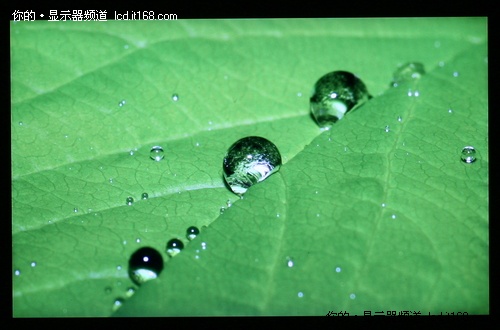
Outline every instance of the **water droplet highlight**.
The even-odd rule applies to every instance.
[[[78,213],[78,208],[75,208],[73,209],[74,213]]]
[[[280,169],[282,162],[281,155],[275,144],[264,138],[255,136],[251,136],[240,139],[231,146],[223,160],[223,166],[224,178],[227,184],[232,191],[237,194],[242,194],[246,192],[249,187],[264,180],[271,175]]]
[[[334,71],[323,76],[315,83],[313,95],[310,99],[310,110],[315,120],[320,127],[326,129],[330,129],[332,125],[342,118],[349,111],[361,105],[371,97],[363,81],[353,74],[346,71]]]
[[[135,284],[140,285],[145,282],[156,278],[161,272],[163,268],[163,259],[160,253],[156,249],[149,247],[142,247],[133,253],[129,260],[129,275],[132,280]]]
[[[34,261],[30,263],[31,268],[32,267],[36,267],[37,265],[38,264]]]
[[[399,67],[393,74],[393,79],[391,83],[391,87],[397,87],[403,83],[406,82],[421,78],[421,76],[425,74],[424,64],[417,62],[409,62]]]
[[[119,309],[123,304],[124,303],[124,299],[122,298],[119,298],[115,299],[115,300],[113,304],[113,311],[115,311]]]
[[[194,226],[190,226],[186,231],[186,236],[188,240],[193,240],[200,232],[198,228]]]
[[[207,243],[206,242],[202,242],[201,245],[202,249],[205,250],[207,249]]]
[[[145,200],[149,198],[149,197],[148,193],[144,192],[143,194],[142,192],[141,199]]]
[[[173,257],[179,253],[181,252],[181,251],[184,247],[184,245],[181,240],[174,238],[167,242],[166,251],[166,252],[169,256]]]
[[[172,100],[175,102],[177,102],[179,99],[179,95],[177,94],[173,94],[172,96]]]
[[[162,147],[160,146],[153,146],[150,151],[150,158],[155,161],[161,161],[164,157],[164,151]]]
[[[126,291],[125,295],[127,296],[125,297],[130,297],[135,293],[136,289],[132,287],[129,287]]]
[[[123,106],[127,103],[126,102],[125,100],[121,100],[118,104],[121,108]]]
[[[398,116],[397,120],[399,121],[397,122],[402,122],[402,117],[400,116]]]
[[[126,205],[130,206],[133,205],[134,201],[133,197],[130,197],[130,196],[126,198]]]
[[[294,262],[290,257],[286,257],[287,265],[290,269],[291,268],[294,266]]]
[[[474,147],[470,146],[467,146],[463,148],[461,152],[461,160],[464,162],[469,164],[475,162],[476,160],[476,151]]]
[[[387,126],[385,126],[385,131],[386,133],[390,132],[390,128],[387,124]]]

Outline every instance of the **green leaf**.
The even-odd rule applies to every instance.
[[[325,315],[330,311],[361,315],[366,311],[419,311],[423,314],[445,312],[488,313],[488,198],[487,55],[486,18],[422,19],[208,20],[157,22],[26,22],[11,24],[12,82],[12,119],[13,281],[14,316],[205,315]],[[277,144],[285,161],[280,171],[252,188],[240,199],[225,187],[222,177],[222,158],[233,141],[248,135],[261,135]],[[342,119],[329,131],[321,131],[309,115],[308,95],[316,79],[333,70],[349,70],[362,78],[374,98]],[[128,257],[139,247],[152,246],[162,253],[166,264],[158,279],[142,284],[130,298],[126,290],[134,285],[127,275]],[[397,66],[409,61],[423,62],[427,72],[422,78],[390,89],[388,85]],[[185,249],[172,259],[164,253],[167,240],[176,237],[184,241]],[[460,160],[461,149],[469,144],[477,148],[477,161],[467,165]],[[165,158],[158,162],[149,159],[149,149],[157,144],[165,149]],[[186,229],[195,224],[202,233],[190,243],[186,238]],[[117,298],[125,299],[122,307],[113,306]],[[129,207],[125,201],[130,196],[136,201]],[[147,192],[150,198],[141,201],[141,193]]]

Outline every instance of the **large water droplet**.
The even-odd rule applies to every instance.
[[[224,179],[232,191],[237,194],[242,194],[246,192],[249,187],[264,180],[271,175],[279,170],[282,163],[281,155],[277,147],[270,141],[264,138],[255,136],[249,136],[241,139],[234,143],[229,149],[223,161]]]
[[[188,240],[193,240],[200,232],[198,228],[194,226],[190,226],[186,231],[186,236]]]
[[[362,104],[366,101],[371,98],[371,96],[362,80],[350,72],[342,71],[336,71],[326,74],[315,83],[313,95],[310,99],[310,109],[312,114],[318,125],[322,128],[329,129],[332,125],[343,117],[350,110]]]
[[[130,196],[126,198],[126,205],[130,205],[129,206],[133,205],[134,201],[133,197],[130,197]]]
[[[417,62],[410,62],[403,65],[396,70],[393,75],[393,79],[391,83],[391,87],[396,87],[405,82],[420,78],[421,76],[425,74],[424,64]]]
[[[160,146],[153,146],[150,151],[150,158],[153,160],[157,161],[161,161],[164,157],[164,151],[162,147]]]
[[[168,241],[166,248],[166,251],[169,256],[173,257],[179,253],[184,247],[184,245],[181,240],[175,238]]]
[[[160,253],[156,249],[149,247],[142,247],[133,253],[129,260],[129,275],[132,280],[138,285],[150,280],[155,279],[159,275],[163,268],[163,259]]]
[[[461,152],[461,160],[464,162],[469,164],[475,162],[476,160],[476,151],[474,147],[470,146],[467,146],[463,148]]]

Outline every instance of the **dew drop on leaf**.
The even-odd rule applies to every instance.
[[[342,118],[347,112],[356,107],[361,105],[371,97],[363,81],[353,74],[346,71],[335,71],[326,74],[315,83],[313,94],[310,99],[310,109],[313,117],[321,128],[328,129],[336,122]]]
[[[176,255],[181,252],[181,251],[184,247],[184,245],[181,240],[174,238],[167,242],[166,248],[166,252],[169,256],[173,257]]]
[[[115,311],[119,309],[123,304],[124,303],[124,299],[122,298],[117,298],[113,303],[113,311]]]
[[[156,278],[160,273],[163,269],[163,259],[160,253],[156,249],[149,247],[142,247],[134,252],[131,256],[129,260],[129,275],[132,280],[135,284],[139,285],[145,282]]]
[[[186,236],[188,240],[193,240],[200,232],[198,228],[194,226],[190,226],[186,231]]]
[[[282,163],[281,155],[275,144],[265,138],[254,136],[250,136],[241,139],[234,143],[229,149],[223,161],[223,165],[224,179],[231,190],[235,193],[240,195],[246,192],[249,187],[264,180],[271,175],[279,170]]]
[[[130,197],[130,196],[126,198],[126,205],[130,206],[133,205],[134,201],[133,197]]]
[[[290,269],[291,268],[294,266],[294,262],[291,257],[286,257],[287,265]]]
[[[164,157],[164,151],[162,147],[160,146],[153,146],[150,151],[150,158],[155,161],[161,161]]]
[[[405,82],[412,81],[412,80],[421,78],[425,73],[424,64],[417,62],[410,62],[401,66],[394,72],[393,77],[391,84],[392,87],[397,87],[401,84]]]
[[[130,297],[135,293],[136,289],[132,287],[129,287],[126,291],[125,295],[128,297]]]
[[[335,270],[338,274],[339,273],[341,272],[341,268],[340,267],[336,267]]]
[[[19,269],[16,269],[14,272],[15,276],[20,276],[21,272]]]
[[[476,160],[476,151],[474,147],[470,146],[467,146],[463,148],[461,152],[461,160],[464,162],[469,164],[475,162]]]
[[[143,194],[142,192],[141,199],[145,200],[149,198],[149,197],[148,193],[144,192]]]
[[[173,94],[172,96],[172,100],[176,102],[177,101],[179,100],[179,95],[177,94]]]
[[[36,267],[37,265],[36,261],[34,261],[30,263],[31,268],[32,267]]]
[[[118,104],[121,108],[123,106],[127,103],[126,102],[125,100],[121,100]]]

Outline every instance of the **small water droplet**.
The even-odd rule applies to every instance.
[[[240,139],[231,146],[223,160],[223,168],[225,181],[232,191],[237,194],[242,194],[246,192],[249,187],[264,180],[271,175],[280,169],[282,162],[280,153],[276,146],[270,141],[264,138],[255,136],[251,136]]]
[[[160,253],[156,249],[149,247],[142,247],[134,252],[131,256],[129,260],[129,276],[138,286],[145,282],[154,279],[159,275],[163,268],[163,259]]]
[[[396,219],[396,215],[394,214],[392,214],[391,217],[392,219]]]
[[[434,47],[437,48],[439,48],[441,46],[441,42],[439,41],[435,41],[434,43]]]
[[[188,240],[193,240],[200,232],[198,228],[194,226],[190,226],[186,231],[186,236]]]
[[[113,182],[113,178],[110,178],[109,181],[112,185]]]
[[[129,153],[132,157],[134,155],[134,151],[132,150],[130,150]]]
[[[336,267],[335,270],[338,274],[339,273],[341,272],[341,268],[340,267]]]
[[[414,97],[418,97],[420,95],[419,92],[420,91],[415,91],[414,93]]]
[[[353,293],[350,294],[350,299],[355,299],[356,297],[357,296]]]
[[[302,93],[300,92],[298,92],[297,95],[298,97],[302,97]]]
[[[78,208],[75,208],[73,209],[74,213],[78,213]]]
[[[119,265],[115,268],[119,271],[123,268],[121,267],[123,266]]]
[[[205,250],[207,249],[207,243],[206,242],[202,242],[201,245],[202,249]]]
[[[231,207],[232,205],[232,204],[231,200],[227,200],[226,203],[227,208]]]
[[[361,105],[372,97],[371,96],[362,80],[352,73],[345,71],[334,71],[324,75],[315,83],[313,95],[310,99],[310,110],[318,125],[322,128],[327,130],[335,123],[342,118],[349,111]]]
[[[14,272],[15,276],[20,276],[21,272],[19,269],[16,269]]]
[[[453,71],[453,75],[454,77],[458,77],[459,76],[459,72],[455,71],[454,73]]]
[[[172,96],[172,100],[176,102],[179,100],[179,95],[177,94],[173,94]]]
[[[386,133],[390,132],[390,128],[389,125],[386,125],[385,127],[385,131]]]
[[[474,147],[470,146],[467,146],[463,148],[461,152],[461,160],[464,162],[469,164],[475,162],[476,160],[476,151]]]
[[[453,112],[454,111],[450,108],[449,110],[448,108],[448,113],[452,114]]]
[[[291,268],[294,266],[294,260],[293,262],[292,258],[288,257],[286,257],[287,265],[290,269]]]
[[[108,286],[104,288],[104,290],[106,294],[110,294],[112,291],[112,287]]]
[[[22,126],[23,124],[23,122],[21,121],[19,121],[19,125]]]
[[[149,197],[148,193],[144,192],[143,194],[142,192],[141,199],[145,200],[149,198]]]
[[[301,298],[304,296],[303,292],[298,292],[298,297]]]
[[[127,296],[125,297],[130,297],[135,293],[136,289],[132,287],[129,287],[126,291],[125,295]]]
[[[439,67],[444,67],[445,63],[444,61],[440,61],[438,64]]]
[[[221,207],[220,210],[220,214],[223,214],[225,211],[225,207]]]
[[[402,117],[400,116],[397,117],[398,122],[402,122]]]
[[[133,197],[130,197],[130,196],[126,198],[126,205],[130,206],[133,205],[134,201]]]
[[[140,243],[141,241],[140,237],[139,239],[138,237],[136,240],[136,243]]]
[[[128,43],[127,45],[126,43],[124,46],[124,49],[128,49],[129,47]]]
[[[413,92],[410,90],[409,89],[407,94],[409,97],[413,96]]]
[[[113,304],[113,311],[115,311],[119,309],[123,304],[124,303],[124,299],[122,298],[119,298],[115,299],[115,300]]]
[[[423,64],[418,62],[409,62],[399,67],[393,74],[393,79],[391,83],[391,87],[397,87],[403,83],[414,80],[414,79],[418,79],[425,74],[425,70]]]
[[[125,100],[121,100],[118,104],[121,108],[123,106],[127,103],[126,102]]]
[[[280,217],[280,213],[277,213],[276,216],[278,219]]]
[[[173,257],[179,253],[181,252],[181,251],[184,247],[184,245],[181,240],[174,238],[167,242],[166,251],[169,256]]]
[[[386,204],[384,203],[381,204],[382,207],[386,207]]]
[[[161,161],[164,157],[164,151],[162,147],[160,146],[153,146],[150,151],[150,158],[155,161]]]
[[[36,267],[37,265],[38,264],[34,261],[30,263],[31,268],[32,267]]]

